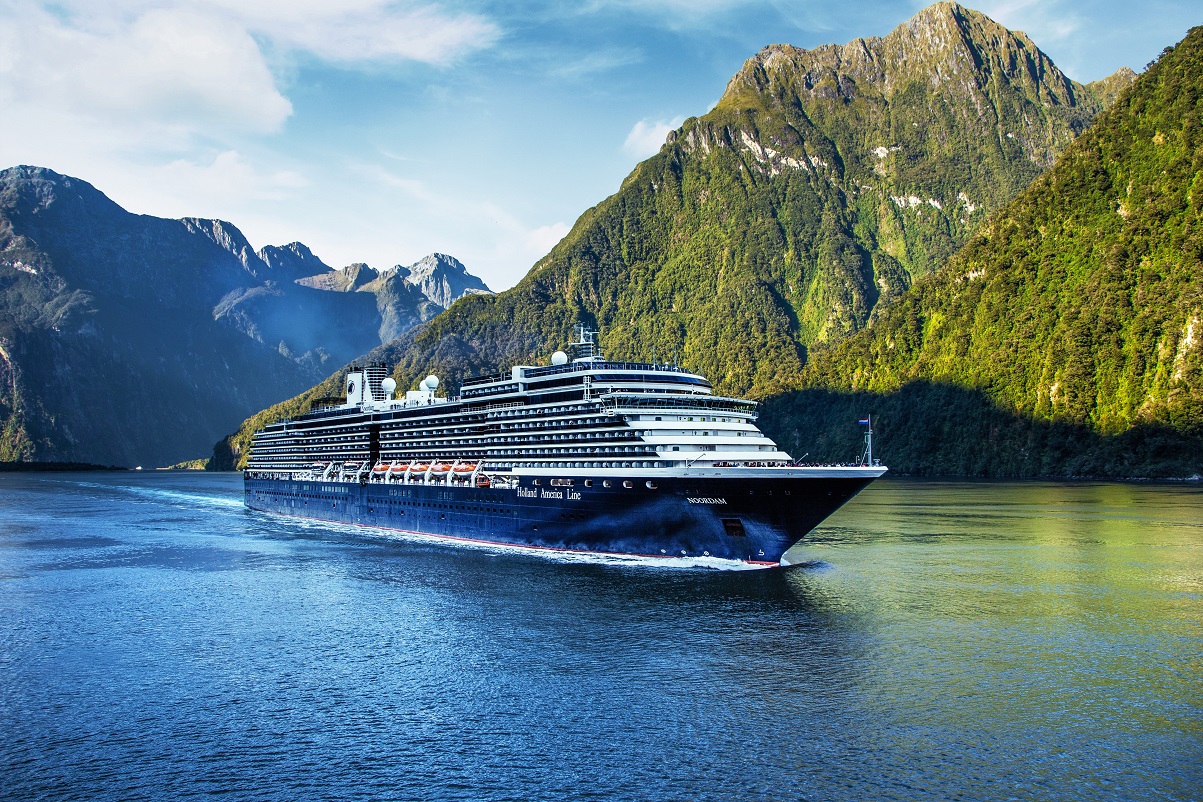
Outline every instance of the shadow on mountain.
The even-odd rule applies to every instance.
[[[949,385],[921,381],[908,384],[894,393],[840,392],[814,389],[783,393],[763,400],[759,426],[795,457],[805,462],[848,462],[863,450],[863,429],[856,421],[871,413],[875,431],[874,454],[895,473],[920,476],[951,475],[990,478],[1155,478],[1178,479],[1203,473],[1203,439],[1157,424],[1141,425],[1114,435],[1102,435],[1088,425],[1035,419],[1000,408],[983,393]]]

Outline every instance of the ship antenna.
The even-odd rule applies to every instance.
[[[864,436],[865,448],[861,458],[864,465],[869,466],[873,466],[872,445],[873,432],[872,425],[871,414],[859,421],[860,424],[866,426],[866,431]]]

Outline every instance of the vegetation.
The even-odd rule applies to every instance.
[[[214,447],[213,454],[205,466],[207,470],[220,471],[240,470],[245,466],[253,433],[270,423],[282,419],[295,417],[309,411],[317,400],[336,395],[342,388],[345,371],[340,371],[304,393],[298,396],[265,409],[243,422],[237,431],[218,442]]]
[[[657,155],[639,165],[616,194],[582,216],[569,234],[513,289],[494,298],[472,298],[378,353],[398,366],[402,387],[433,370],[456,384],[463,376],[542,356],[563,344],[579,319],[600,325],[607,353],[620,358],[674,358],[711,377],[720,392],[766,395],[798,386],[809,347],[837,341],[865,326],[881,302],[901,295],[912,279],[941,265],[987,217],[1039,174],[1102,107],[1093,92],[1066,79],[1029,40],[955,4],[938,4],[884,38],[806,51],[782,45],[764,49],[733,78],[718,106],[704,117],[686,121]],[[933,84],[932,74],[950,76]]]
[[[196,459],[184,461],[168,466],[167,470],[208,470],[209,458],[198,458]]]
[[[815,356],[805,373],[805,386],[878,396],[895,410],[907,398],[909,418],[924,429],[945,418],[945,395],[913,391],[915,381],[969,391],[982,402],[976,410],[961,406],[970,417],[988,406],[1013,421],[991,436],[994,460],[1003,460],[1015,476],[1073,472],[1083,443],[1099,450],[1089,471],[1117,475],[1198,472],[1203,436],[1203,140],[1203,28],[1195,28],[1176,48],[1170,48],[1061,158],[1054,169],[1037,180],[964,247],[941,272],[921,279],[868,330]],[[908,471],[931,459],[944,473],[964,469],[965,434],[955,431],[931,437],[931,457],[904,448]],[[1069,453],[1044,445],[1035,463],[1019,459],[1025,430],[1083,433]],[[783,404],[782,421],[807,418],[795,401]],[[1158,468],[1162,454],[1172,454],[1177,466]],[[1180,445],[1165,449],[1170,435]]]
[[[939,3],[885,37],[807,51],[778,45],[761,51],[732,79],[716,109],[676,130],[658,154],[638,165],[616,194],[582,215],[568,235],[513,289],[493,297],[472,297],[368,356],[397,366],[395,376],[403,388],[434,371],[453,392],[465,376],[540,359],[565,343],[578,320],[599,326],[608,357],[673,360],[709,376],[720,393],[776,398],[804,386],[849,386],[837,369],[805,371],[814,353],[829,355],[888,308],[905,308],[908,286],[939,269],[987,219],[1045,170],[1131,77],[1130,71],[1089,88],[1070,82],[1025,35],[1008,31],[982,15],[951,3]],[[216,449],[213,465],[238,465],[256,427],[303,409],[325,390],[314,390],[257,415]]]

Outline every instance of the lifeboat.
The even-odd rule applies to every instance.
[[[458,474],[470,474],[476,470],[476,463],[462,463],[454,466],[453,471]]]
[[[381,462],[377,462],[373,468],[373,474],[378,476],[386,474],[392,465]]]
[[[348,461],[344,463],[344,469],[349,470],[356,470],[360,468],[360,463],[358,462]]]
[[[434,463],[431,468],[431,475],[438,476],[445,475],[450,470],[450,466],[443,463]]]
[[[408,464],[399,462],[397,462],[392,464],[390,468],[390,472],[396,474],[404,473],[408,469]]]
[[[482,474],[483,475],[478,476],[476,482],[476,487],[481,488],[491,488],[491,482],[490,478],[486,475]]]
[[[427,471],[430,466],[424,463],[416,463],[411,468],[413,472],[418,473],[423,473]]]

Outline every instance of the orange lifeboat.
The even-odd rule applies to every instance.
[[[453,470],[458,474],[470,474],[476,470],[476,463],[462,463],[455,466]]]
[[[373,469],[373,473],[376,475],[383,475],[387,473],[391,466],[390,464],[386,464],[382,462],[377,462]]]
[[[397,462],[391,465],[390,472],[395,474],[399,474],[404,472],[408,468],[408,464]]]
[[[443,463],[434,463],[431,469],[431,473],[436,476],[445,475],[450,470],[450,466]]]
[[[412,471],[416,473],[423,473],[427,471],[430,466],[425,463],[417,463],[412,466]]]

